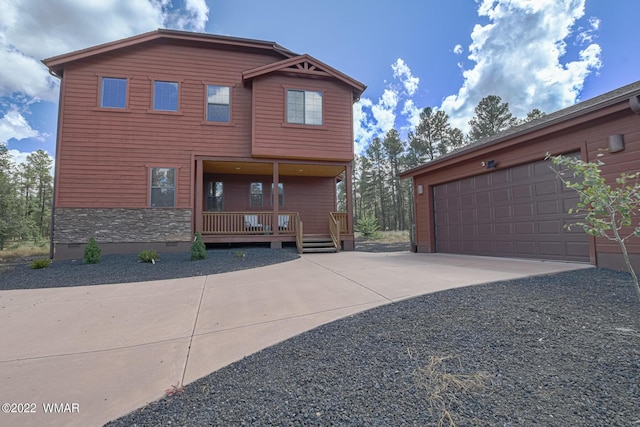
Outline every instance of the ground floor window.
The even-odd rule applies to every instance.
[[[250,207],[263,207],[263,191],[261,182],[254,182],[250,184]]]
[[[150,207],[175,207],[175,189],[176,177],[175,168],[151,168],[150,171]]]
[[[219,181],[209,181],[206,188],[207,198],[207,211],[221,212],[224,210],[223,205],[223,198],[224,194],[223,189],[223,182]]]

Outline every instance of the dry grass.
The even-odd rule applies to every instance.
[[[42,257],[49,256],[49,244],[47,243],[43,245],[36,245],[32,243],[23,243],[19,244],[9,244],[5,249],[0,251],[0,263],[11,263],[26,259],[27,260],[37,257]]]
[[[416,383],[427,391],[428,400],[431,412],[439,414],[438,427],[446,426],[455,427],[455,415],[452,411],[452,406],[459,401],[459,396],[464,393],[482,391],[490,382],[490,375],[481,371],[469,374],[455,374],[448,372],[446,364],[455,363],[459,371],[462,367],[460,361],[452,357],[430,356],[425,366],[417,367],[414,371]],[[412,349],[408,349],[409,357],[413,359]]]
[[[382,243],[400,243],[409,242],[410,240],[409,231],[377,231],[376,234],[377,235],[372,238],[367,239],[370,240]],[[357,238],[362,238],[362,235],[356,231],[355,236]]]

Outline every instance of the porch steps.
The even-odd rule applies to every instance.
[[[326,253],[337,252],[335,247],[333,241],[329,235],[312,235],[303,235],[303,253]]]

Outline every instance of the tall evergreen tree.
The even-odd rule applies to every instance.
[[[27,156],[26,168],[29,172],[29,176],[33,179],[33,196],[31,212],[31,218],[35,228],[33,235],[36,240],[45,237],[49,234],[49,227],[52,198],[52,178],[50,171],[52,164],[52,160],[50,156],[41,149]]]
[[[387,221],[387,207],[388,203],[387,190],[387,176],[388,176],[386,159],[384,154],[382,142],[379,137],[375,137],[366,150],[366,155],[371,164],[371,173],[372,185],[375,190],[375,200],[374,198],[376,216],[380,222],[381,229],[386,230],[388,226]]]
[[[393,203],[393,216],[389,220],[389,224],[393,225],[393,229],[400,230],[405,229],[404,218],[405,216],[404,201],[403,201],[399,175],[401,158],[404,151],[404,147],[399,134],[396,130],[392,128],[387,133],[382,143],[384,151],[390,166],[390,185],[393,195],[392,199]]]
[[[475,109],[475,116],[468,122],[471,128],[468,136],[471,141],[477,141],[486,137],[492,136],[502,131],[514,126],[518,123],[517,119],[513,116],[509,109],[509,103],[503,102],[499,96],[489,95],[481,100]]]
[[[409,162],[415,166],[432,160],[453,150],[462,146],[464,142],[464,136],[461,130],[452,127],[450,123],[450,117],[442,110],[435,111],[430,107],[426,107],[420,114],[420,121],[414,131],[410,131],[408,135],[409,143],[407,158]]]
[[[20,224],[20,219],[18,201],[18,193],[14,177],[13,164],[11,160],[11,156],[4,144],[0,144],[0,250],[4,249],[6,242],[15,236],[19,232]]]
[[[543,117],[547,114],[536,108],[532,109],[523,120],[523,123],[529,122]]]

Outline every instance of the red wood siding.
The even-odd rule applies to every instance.
[[[336,211],[335,178],[299,177],[279,176],[279,181],[284,186],[284,205],[278,208],[282,212],[298,212],[304,224],[304,231],[311,234],[328,233],[328,226],[329,212]],[[205,174],[205,181],[223,181],[224,193],[224,212],[261,211],[273,211],[271,190],[272,176],[223,175]],[[263,207],[249,207],[249,188],[251,182],[261,182],[263,186]],[[207,204],[203,201],[203,207]]]
[[[192,155],[251,158],[252,108],[252,88],[242,84],[242,71],[277,61],[282,57],[263,53],[209,49],[193,46],[152,42],[81,60],[66,67],[64,71],[64,98],[61,104],[61,124],[57,174],[56,207],[80,207],[141,208],[149,206],[149,167],[173,167],[177,169],[176,208],[193,207],[193,189]],[[205,123],[205,84],[231,85],[231,124]],[[100,76],[129,78],[127,110],[99,109]],[[160,113],[151,111],[154,79],[180,82],[179,113]],[[327,124],[337,122],[331,109],[342,101],[341,113],[351,110],[350,92],[338,84],[328,92],[325,108]],[[322,134],[331,136],[334,145],[343,144],[341,157],[347,158],[352,146],[351,138],[334,139],[335,131],[325,130]],[[297,153],[287,149],[288,154],[312,156],[306,147]],[[340,93],[339,99],[333,97],[332,92]]]
[[[252,155],[262,157],[269,157],[352,161],[353,155],[352,88],[333,80],[315,80],[279,75],[269,75],[255,79],[253,84],[254,92],[254,129]],[[305,125],[291,125],[286,122],[286,89],[318,91],[323,93],[323,126]]]
[[[467,152],[434,165],[428,170],[414,175],[415,186],[423,185],[425,192],[421,195],[416,194],[416,242],[421,251],[435,251],[435,246],[432,189],[437,185],[492,172],[481,165],[483,161],[494,160],[499,170],[538,161],[544,158],[546,153],[561,154],[577,151],[582,152],[583,159],[593,161],[598,158],[604,162],[603,173],[611,182],[622,172],[632,172],[640,170],[640,116],[633,113],[626,102],[596,112],[590,113],[557,127],[524,135],[493,145],[484,146],[472,152]],[[618,153],[607,153],[608,137],[613,134],[624,134],[625,150]],[[596,239],[595,247],[592,247],[592,255],[599,253],[619,253],[619,246],[604,239]],[[640,244],[637,239],[628,241],[630,252],[640,254]]]

